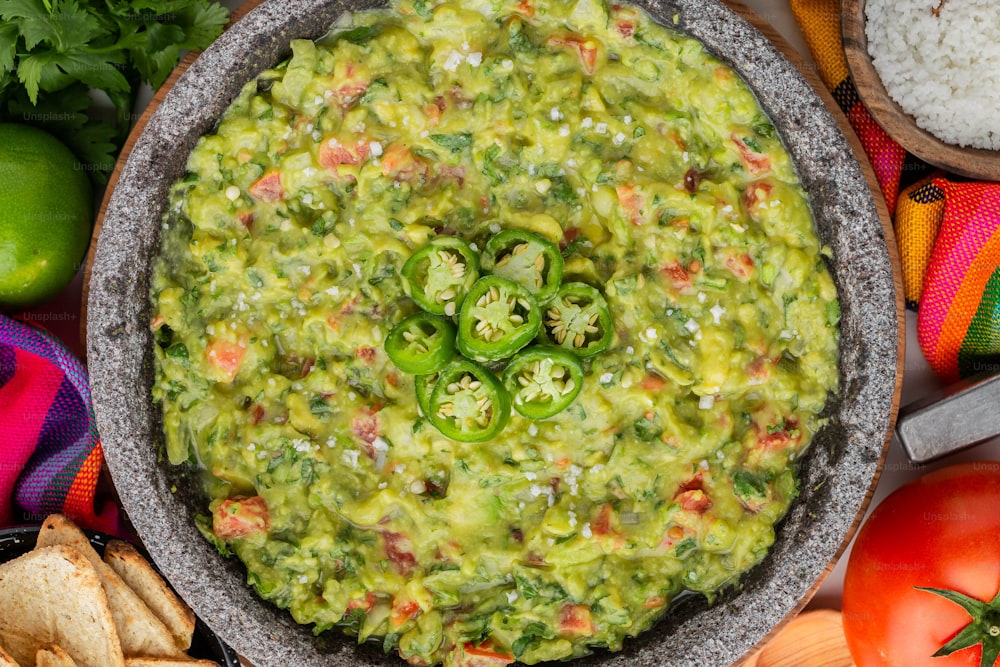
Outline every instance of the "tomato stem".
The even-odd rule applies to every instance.
[[[923,587],[919,587],[915,589],[933,593],[961,606],[973,619],[948,642],[935,653],[933,657],[947,656],[957,651],[980,644],[982,651],[980,667],[994,667],[1000,654],[1000,592],[988,603],[952,590]]]

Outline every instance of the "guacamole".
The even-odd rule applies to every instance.
[[[741,78],[694,39],[654,23],[636,8],[593,0],[462,1],[399,0],[389,9],[347,15],[320,41],[292,41],[290,58],[247,84],[212,132],[200,139],[170,197],[151,289],[156,377],[152,395],[162,408],[167,459],[203,470],[208,503],[199,526],[223,553],[237,555],[259,594],[317,632],[343,632],[378,641],[411,663],[485,666],[567,659],[603,646],[612,650],[652,625],[681,593],[713,596],[763,559],[796,492],[796,463],[824,422],[824,405],[837,387],[838,300],[805,195],[778,134]],[[537,404],[538,391],[476,402],[503,426],[471,438],[443,424],[442,392],[525,386],[542,371],[559,380],[558,403]],[[506,289],[519,313],[510,340],[468,317],[468,310],[503,302]],[[459,337],[404,348],[417,337],[455,336]],[[482,269],[475,285],[464,271]]]

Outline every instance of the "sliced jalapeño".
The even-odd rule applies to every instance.
[[[417,375],[429,374],[441,370],[451,361],[455,354],[456,329],[453,323],[445,318],[424,312],[419,312],[405,318],[391,330],[386,339],[384,347],[387,354],[396,367],[405,372]]]
[[[510,361],[503,374],[503,381],[511,396],[512,405],[517,412],[530,419],[545,419],[559,413],[573,402],[583,387],[584,373],[582,363],[574,354],[557,347],[537,345],[523,350]]]
[[[543,335],[549,342],[582,358],[590,357],[605,350],[610,346],[614,333],[611,315],[606,300],[597,289],[584,283],[567,283],[560,288],[555,297],[546,307],[544,318]]]
[[[517,283],[498,276],[487,276],[478,280],[471,289],[461,308],[458,327],[458,347],[463,356],[483,362],[506,359],[531,342],[539,332],[541,325],[541,312],[536,300],[526,288]]]
[[[401,274],[404,291],[424,311],[437,315],[454,316],[458,311],[466,295],[479,276],[479,257],[467,242],[460,238],[444,235],[435,237],[427,244],[415,252],[403,265]]]
[[[554,295],[561,284],[564,262],[558,247],[540,235],[528,231],[512,229],[499,232],[487,242],[482,261],[483,269],[491,274],[512,280],[527,288],[535,297],[539,303],[544,303]]]
[[[414,387],[418,406],[422,415],[426,417],[430,414],[430,397],[440,373],[436,372],[430,374],[414,376]]]
[[[463,359],[454,362],[441,371],[430,395],[426,417],[444,436],[460,442],[482,442],[492,438],[501,432],[509,420],[511,407],[509,394],[498,378],[486,368],[468,360]]]

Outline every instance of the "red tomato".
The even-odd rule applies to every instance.
[[[996,646],[1000,632],[1000,611],[988,612],[973,641],[944,657],[931,657],[970,625],[972,618],[958,603],[916,587],[947,589],[987,604],[997,598],[1000,587],[1000,462],[975,462],[953,465],[930,473],[895,491],[876,508],[859,532],[848,564],[843,591],[843,621],[849,648],[858,667],[988,667],[999,664],[995,648],[983,661],[981,639],[985,637],[988,645]]]
[[[258,532],[265,532],[270,529],[269,512],[266,501],[261,495],[248,498],[236,498],[224,500],[217,508],[213,514],[213,532],[219,537],[226,540],[246,537]]]
[[[469,642],[453,649],[451,660],[455,667],[504,667],[514,662],[514,658],[507,654],[498,652],[489,644],[483,644],[475,646]]]

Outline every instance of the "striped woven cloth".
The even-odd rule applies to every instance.
[[[841,42],[839,0],[790,0],[791,8],[815,60],[821,78],[831,92],[862,142],[891,214],[899,248],[907,307],[918,311],[918,341],[928,363],[941,378],[950,382],[984,370],[998,370],[1000,359],[1000,211],[1000,183],[969,183],[936,170],[904,150],[878,126],[860,99],[848,69]]]
[[[102,467],[103,457],[95,422],[86,373],[80,362],[55,338],[43,330],[0,315],[0,434],[0,525],[40,521],[50,513],[61,512],[86,527],[113,533],[118,533],[117,507],[107,501],[99,514],[95,512],[95,495]]]

